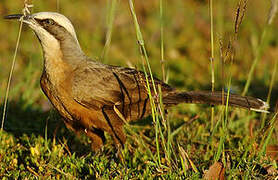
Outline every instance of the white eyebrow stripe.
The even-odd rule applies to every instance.
[[[40,12],[38,13],[32,14],[33,18],[40,19],[51,19],[53,20],[61,26],[62,26],[74,37],[78,44],[79,44],[74,28],[71,22],[68,18],[61,14],[54,12]]]

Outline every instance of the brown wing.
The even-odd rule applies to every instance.
[[[79,103],[88,108],[100,109],[104,107],[112,109],[115,106],[124,116],[128,120],[133,120],[141,118],[148,114],[149,105],[148,94],[146,87],[146,80],[143,72],[138,71],[134,69],[112,66],[105,65],[95,62],[91,62],[82,68],[78,68],[74,75],[72,90],[74,99]],[[154,80],[156,85],[160,84],[164,93],[174,90],[171,87],[157,79]]]

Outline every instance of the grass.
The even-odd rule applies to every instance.
[[[42,67],[42,57],[38,41],[29,29],[24,27],[18,52],[10,94],[4,131],[0,131],[0,177],[6,179],[33,179],[37,178],[68,179],[90,179],[94,178],[111,179],[150,179],[154,178],[171,179],[201,179],[205,171],[216,161],[221,161],[225,167],[225,176],[229,179],[271,178],[276,176],[267,172],[267,167],[277,168],[276,162],[268,157],[267,144],[277,145],[278,134],[275,114],[267,114],[261,122],[261,114],[227,107],[215,107],[212,114],[207,105],[180,105],[169,110],[168,114],[164,116],[162,102],[153,107],[153,113],[151,117],[131,123],[125,127],[128,136],[127,143],[122,152],[123,162],[117,155],[117,150],[113,148],[113,142],[109,137],[102,153],[91,153],[88,139],[84,136],[78,137],[66,129],[56,112],[48,104],[39,87],[39,78]],[[179,89],[188,90],[210,90],[210,75],[212,69],[215,77],[214,86],[215,90],[227,89],[239,94],[243,91],[247,94],[269,100],[270,105],[274,108],[277,98],[277,48],[277,18],[270,20],[268,13],[273,5],[257,0],[248,3],[234,41],[235,19],[238,1],[213,1],[212,5],[204,1],[161,0],[157,1],[96,1],[92,2],[88,0],[67,2],[66,1],[35,1],[34,11],[59,11],[70,18],[76,28],[80,43],[87,55],[93,58],[97,57],[110,64],[137,67],[152,76],[159,77]],[[11,58],[15,47],[18,23],[4,21],[0,21],[0,67],[0,89],[1,111],[4,105],[4,97]],[[0,5],[0,16],[21,11],[22,4],[5,0]],[[72,13],[77,6],[81,13]],[[160,87],[156,88],[156,94],[160,94]],[[210,58],[214,64],[211,69]],[[240,6],[244,7],[244,0]]]
[[[4,104],[3,111],[2,115],[3,113],[1,124],[1,131],[3,130],[4,124],[6,118],[6,114],[8,99],[9,95],[10,87],[11,82],[13,73],[16,60],[16,57],[19,45],[20,38],[22,30],[23,23],[21,20],[20,25],[17,41],[16,44],[16,46],[12,62],[12,64],[10,72],[8,79],[7,86],[6,90]]]

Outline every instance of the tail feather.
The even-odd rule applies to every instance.
[[[227,93],[223,93],[219,91],[218,92],[200,91],[191,91],[189,92],[172,92],[166,95],[163,99],[164,104],[168,106],[174,105],[182,103],[206,104],[215,105],[225,105],[227,101],[227,97],[228,95]],[[242,96],[234,94],[229,94],[229,96],[228,105],[237,107],[249,109],[255,111],[262,112],[266,112],[269,107],[267,103],[257,98],[250,97],[246,96]]]

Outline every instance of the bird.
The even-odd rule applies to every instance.
[[[91,139],[91,146],[92,150],[97,151],[102,148],[106,140],[104,132],[111,136],[114,142],[117,147],[123,147],[126,140],[126,136],[123,130],[124,123],[138,120],[151,115],[151,109],[150,96],[155,97],[154,89],[160,86],[161,90],[162,101],[166,109],[181,103],[187,103],[217,105],[224,105],[228,97],[228,105],[251,110],[265,112],[268,107],[267,103],[257,98],[232,94],[228,94],[221,91],[217,91],[213,92],[209,91],[180,91],[156,78],[153,79],[154,84],[150,83],[150,94],[147,88],[147,81],[151,82],[152,80],[149,75],[135,69],[105,64],[90,58],[83,52],[79,43],[74,27],[69,19],[65,16],[56,12],[40,12],[32,14],[14,14],[3,17],[6,19],[12,19],[21,20],[31,28],[39,40],[41,45],[44,63],[40,83],[42,90],[54,107],[60,114],[67,128],[73,131],[77,134],[84,133]]]

